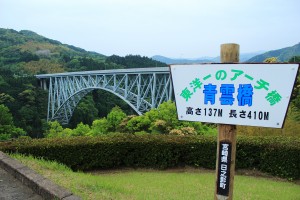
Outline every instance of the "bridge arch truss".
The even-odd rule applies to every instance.
[[[76,72],[52,74],[47,74],[35,75],[40,81],[41,87],[49,90],[48,99],[48,109],[47,120],[52,121],[56,120],[63,124],[68,124],[77,105],[83,97],[93,90],[100,89],[113,93],[122,99],[127,103],[140,115],[152,108],[155,108],[163,102],[174,99],[172,83],[170,73],[168,67],[160,67],[156,68],[149,68],[127,69],[94,71]]]

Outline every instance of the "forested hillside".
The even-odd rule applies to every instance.
[[[11,29],[0,29],[0,65],[1,69],[7,69],[18,75],[30,75],[44,73],[53,73],[67,71],[96,70],[112,69],[121,68],[166,66],[166,64],[152,60],[146,57],[129,55],[125,57],[114,56],[108,57],[98,53],[85,51],[85,50],[71,45],[63,44],[61,42],[43,37],[31,31],[23,30],[19,32]]]
[[[144,57],[137,55],[130,55],[123,57],[114,55],[109,57],[95,52],[90,52],[83,49],[41,36],[36,33],[27,30],[17,31],[10,29],[4,29],[0,28],[0,103],[9,108],[8,119],[14,120],[13,126],[22,128],[28,134],[33,137],[41,137],[47,125],[45,120],[47,113],[47,92],[40,89],[37,85],[37,79],[32,75],[46,73],[54,73],[68,71],[103,70],[108,69],[147,67],[156,67],[167,66],[166,64]],[[74,127],[80,122],[91,124],[95,118],[106,116],[109,111],[116,105],[120,106],[123,110],[129,114],[133,112],[122,100],[107,92],[101,91],[95,91],[81,101],[74,113],[70,126]],[[8,112],[4,107],[0,112]],[[6,122],[5,126],[12,123]],[[24,134],[21,130],[20,135]]]
[[[266,59],[272,57],[276,57],[278,62],[288,62],[291,58],[296,56],[300,56],[300,43],[297,44],[293,46],[280,49],[276,50],[269,51],[265,53],[255,56],[248,60],[247,62],[262,62]]]
[[[45,132],[49,129],[47,122],[46,124],[48,93],[39,88],[37,80],[33,75],[44,73],[52,73],[68,71],[99,70],[125,68],[156,67],[168,66],[165,63],[159,62],[146,57],[135,55],[128,55],[124,57],[114,55],[109,57],[95,52],[90,52],[83,49],[62,43],[58,41],[46,38],[31,31],[17,31],[10,29],[0,29],[0,140],[26,135],[33,137],[43,137]],[[69,124],[69,128],[75,128],[81,122],[85,124],[91,125],[95,119],[106,117],[109,112],[117,105],[128,115],[136,113],[124,102],[114,95],[108,92],[99,90],[96,90],[84,97],[77,107]],[[292,119],[299,122],[300,118],[300,80],[298,75],[298,81],[294,89],[292,99],[292,106],[293,112]],[[300,62],[300,57],[290,57],[290,62]],[[300,44],[294,46],[292,50],[295,52],[299,50]],[[280,54],[270,53],[266,56],[273,57]],[[291,55],[287,53],[283,55]]]

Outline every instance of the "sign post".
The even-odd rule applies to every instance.
[[[220,124],[218,126],[217,156],[216,159],[216,181],[215,196],[215,200],[232,200],[233,193],[234,177],[235,171],[236,149],[236,125]],[[221,62],[224,63],[230,63],[239,62],[239,44],[222,44],[220,52]]]
[[[171,73],[175,96],[178,119],[180,120],[205,122],[218,124],[217,158],[216,159],[216,178],[214,200],[232,200],[236,157],[236,125],[256,126],[263,127],[282,128],[287,111],[294,84],[299,66],[299,64],[277,63],[272,64],[268,63],[258,63],[254,64],[244,63],[239,63],[239,45],[235,44],[223,44],[221,47],[221,59],[222,63],[175,65],[170,66]]]

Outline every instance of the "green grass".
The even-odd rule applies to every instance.
[[[12,156],[31,168],[58,184],[67,188],[77,195],[85,199],[98,199],[143,200],[160,200],[166,200],[170,199],[174,200],[213,199],[214,193],[214,187],[215,177],[214,173],[205,171],[194,170],[179,172],[164,171],[144,170],[130,170],[93,174],[89,173],[73,172],[68,168],[58,163],[41,160],[14,154]],[[300,185],[288,182],[278,181],[271,179],[236,175],[234,186],[234,199],[245,200],[262,200],[266,199],[295,200],[300,200]]]

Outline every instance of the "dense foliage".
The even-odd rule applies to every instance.
[[[65,164],[75,170],[107,169],[124,167],[143,168],[157,168],[161,169],[184,166],[200,167],[210,169],[215,169],[216,153],[216,137],[210,136],[180,136],[156,134],[138,135],[118,134],[120,135],[104,135],[96,137],[78,137],[31,140],[19,140],[1,145],[0,149],[9,152],[16,152],[29,155],[28,154],[50,160],[54,160],[59,162]],[[236,169],[255,169],[278,176],[290,179],[300,179],[300,142],[299,138],[285,137],[238,137],[237,144],[237,148]]]
[[[164,63],[158,62],[148,58],[136,55],[130,55],[123,57],[115,55],[109,57],[93,52],[89,52],[77,47],[71,45],[63,44],[58,41],[41,36],[31,31],[17,31],[10,29],[0,29],[0,103],[7,107],[13,118],[13,126],[21,128],[28,136],[37,138],[44,137],[45,133],[50,130],[46,121],[48,96],[47,98],[47,92],[40,89],[37,80],[33,75],[40,73],[51,73],[67,71],[90,70],[97,70],[134,67],[156,67],[166,66]],[[81,100],[74,112],[68,127],[63,127],[64,131],[69,133],[81,123],[91,129],[90,134],[95,135],[114,131],[118,131],[132,133],[164,133],[179,135],[196,134],[213,131],[210,126],[196,124],[192,125],[187,125],[183,122],[177,123],[175,114],[169,118],[165,115],[154,110],[143,116],[131,116],[136,113],[124,101],[112,94],[106,91],[95,90]],[[286,124],[288,131],[284,130],[284,134],[288,134],[294,132],[299,129],[300,111],[300,76],[298,76],[297,82],[293,92],[289,115]],[[107,126],[109,119],[107,115],[117,104],[126,115],[118,126],[113,125]],[[278,133],[278,131],[273,129],[260,129],[249,127],[242,127],[240,132],[244,134],[255,135],[259,132],[264,132],[266,136],[269,134]],[[293,56],[289,62],[299,62],[299,56]],[[165,113],[171,112],[174,113],[175,107],[165,108]],[[94,128],[101,132],[93,131]],[[19,136],[15,133],[13,137]],[[6,132],[2,130],[2,135]],[[296,44],[294,47],[299,48]]]
[[[69,45],[63,44],[57,41],[46,38],[30,31],[20,31],[20,32],[10,29],[4,29],[0,28],[0,68],[7,69],[20,76],[44,73],[51,73],[67,71],[98,70],[122,68],[152,67],[159,66],[168,66],[165,64],[146,57],[142,57],[138,55],[130,55],[123,57],[115,56],[115,55],[108,57],[98,53],[86,51],[83,49]]]
[[[157,134],[180,135],[216,135],[217,131],[215,125],[209,124],[205,124],[198,122],[193,122],[179,121],[177,117],[176,108],[174,102],[169,101],[161,104],[157,109],[153,109],[141,116],[130,115],[128,116],[118,107],[114,107],[109,113],[106,117],[99,119],[93,120],[91,127],[87,124],[81,123],[77,124],[76,128],[72,129],[68,128],[64,128],[56,121],[48,123],[48,128],[45,133],[45,137],[60,137],[83,136],[96,136],[106,134],[113,132],[119,132],[131,134]]]
[[[9,110],[6,106],[2,105],[0,105],[0,140],[7,140],[11,138],[18,138],[19,136],[23,136],[25,135],[25,131],[19,128],[15,127],[13,123],[13,119],[11,114]]]
[[[295,107],[299,113],[298,118],[299,121],[300,119],[300,66],[299,67],[298,74],[293,90],[292,97],[292,101],[294,107],[295,105]],[[289,62],[292,63],[298,63],[300,65],[300,56],[292,56],[294,57],[290,58]]]
[[[93,52],[88,52],[83,49],[62,43],[39,35],[31,31],[17,31],[10,29],[4,29],[0,28],[0,103],[8,107],[13,116],[14,125],[25,130],[30,137],[41,137],[47,126],[45,122],[47,111],[47,92],[39,89],[38,80],[32,75],[44,73],[52,73],[68,71],[93,70],[100,70],[122,68],[126,68],[132,65],[136,67],[142,67],[165,66],[164,64],[145,57],[129,55],[124,58],[118,57],[127,61],[123,64],[111,59],[115,56],[109,57]],[[81,101],[74,113],[70,126],[72,128],[76,127],[78,123],[82,122],[91,125],[93,121],[99,117],[104,117],[116,105],[120,106],[128,115],[134,113],[127,104],[117,97],[105,91],[95,91]]]
[[[167,67],[167,64],[157,61],[154,60],[144,56],[143,57],[138,55],[128,55],[124,57],[121,57],[116,55],[112,55],[105,60],[108,62],[110,62],[115,63],[120,65],[125,66],[128,68],[135,68],[154,67]]]
[[[45,121],[47,113],[47,92],[42,90],[37,86],[37,80],[33,77],[16,77],[11,71],[0,69],[0,83],[0,104],[4,105],[8,107],[13,117],[13,121],[14,125],[21,128],[26,131],[29,136],[34,137],[42,137]]]

